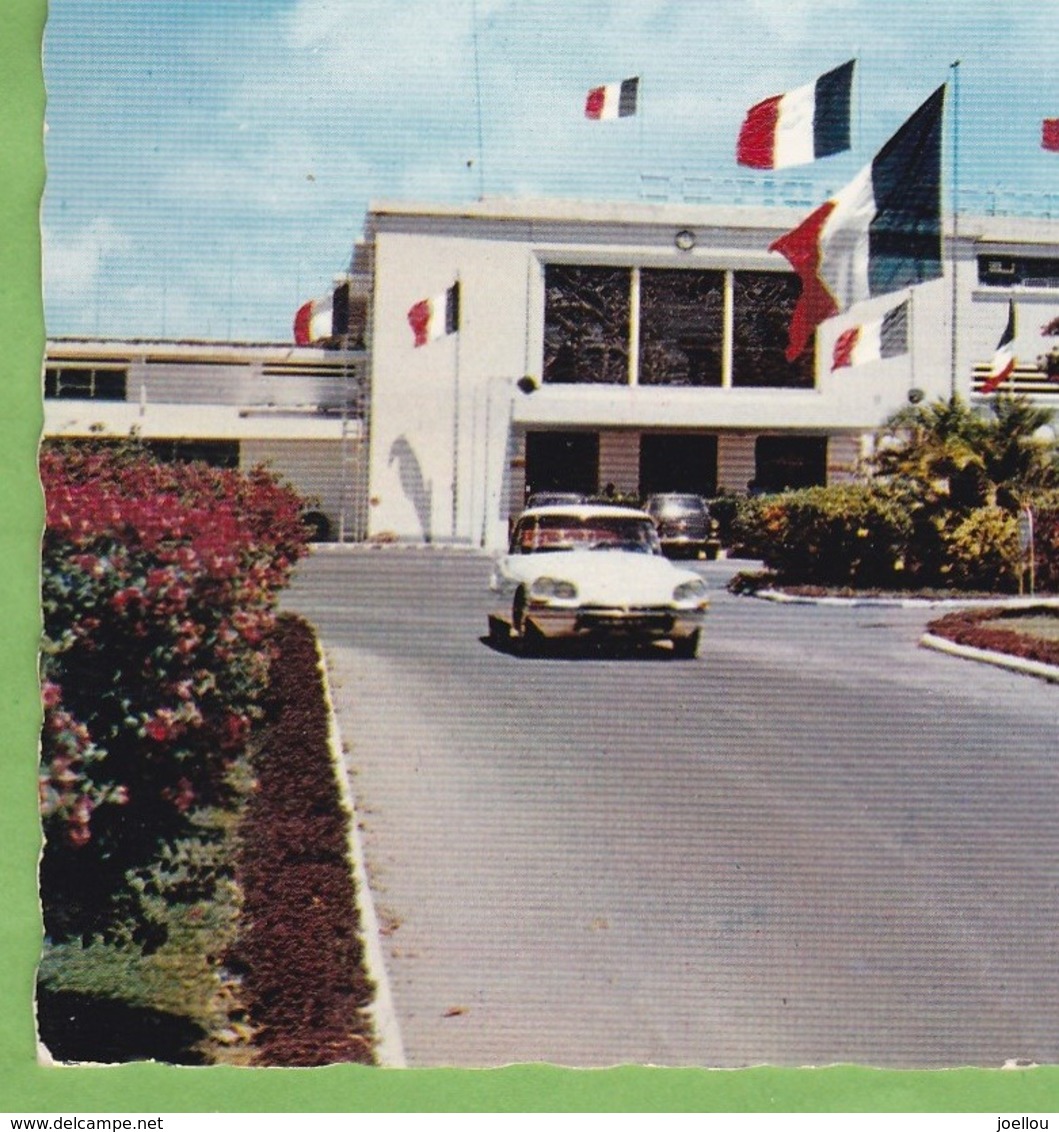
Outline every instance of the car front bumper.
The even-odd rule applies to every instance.
[[[659,542],[664,552],[673,554],[686,553],[695,553],[705,551],[713,540],[708,533],[699,534],[693,533],[659,533]]]
[[[703,624],[706,608],[638,607],[614,607],[586,606],[570,608],[532,604],[526,610],[525,619],[546,638],[605,636],[650,639],[690,637]]]

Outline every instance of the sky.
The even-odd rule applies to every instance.
[[[853,150],[781,174],[785,198],[816,206],[852,178],[931,92],[948,81],[945,152],[947,209],[955,182],[961,215],[989,207],[1059,215],[1059,155],[1040,148],[1042,119],[1059,116],[1059,80],[1054,66],[1059,0],[592,0],[92,0],[51,0],[44,44],[47,180],[41,213],[46,323],[48,335],[287,342],[297,306],[329,291],[334,276],[346,270],[370,201],[468,202],[484,195],[604,200],[763,199],[770,175],[738,167],[734,154],[739,125],[751,104],[802,85],[855,56]],[[618,122],[590,122],[582,114],[588,88],[639,75],[640,113]]]

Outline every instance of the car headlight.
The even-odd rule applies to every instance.
[[[694,579],[682,583],[675,587],[673,594],[673,600],[678,603],[686,603],[700,601],[707,597],[707,587],[701,579]]]
[[[564,580],[547,577],[541,577],[534,581],[530,590],[530,598],[538,600],[571,600],[577,598],[577,587],[572,583]]]

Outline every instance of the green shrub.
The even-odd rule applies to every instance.
[[[709,511],[711,520],[716,524],[716,536],[722,547],[729,547],[733,545],[733,533],[741,501],[739,496],[731,493],[726,493],[708,500]]]
[[[1019,544],[1017,520],[1014,514],[999,507],[983,507],[972,511],[944,532],[946,566],[952,583],[957,588],[1009,592],[1017,588],[1019,572]]]
[[[868,587],[902,585],[911,524],[906,510],[887,489],[865,484],[841,484],[748,499],[740,507],[734,526],[734,537],[747,554],[760,559],[784,581]]]

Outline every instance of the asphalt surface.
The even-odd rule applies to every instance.
[[[708,1066],[860,1064],[913,1068],[1059,1061],[1059,771],[1055,765],[1059,689],[1042,681],[918,648],[917,640],[936,609],[780,605],[728,595],[722,587],[734,563],[700,563],[714,596],[699,660],[678,662],[661,654],[519,658],[485,643],[489,562],[470,553],[389,548],[321,551],[302,565],[285,605],[315,622],[327,655],[408,1064],[482,1066],[537,1060],[584,1067],[625,1063]]]

